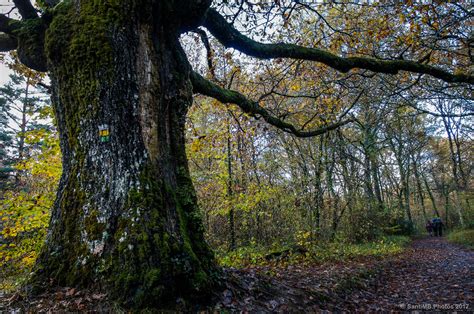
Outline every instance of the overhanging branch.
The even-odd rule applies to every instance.
[[[23,19],[33,19],[38,17],[36,10],[29,0],[13,0],[15,6],[18,10]]]
[[[19,25],[19,21],[12,19],[3,14],[0,14],[0,32],[3,32],[10,35],[14,35],[14,31],[18,29],[20,24]]]
[[[6,51],[10,48],[17,50],[19,59],[26,66],[37,71],[43,72],[47,71],[47,64],[44,52],[44,44],[45,32],[47,27],[45,21],[38,17],[36,11],[29,1],[14,1],[16,5],[23,7],[20,12],[22,12],[23,20],[21,21],[15,20],[10,18],[4,14],[0,14],[0,32],[9,35],[11,38],[3,37],[2,51]],[[17,44],[14,45],[13,38],[17,39]],[[27,21],[23,21],[26,19],[30,19]],[[31,8],[27,9],[29,5]]]
[[[320,62],[329,66],[341,72],[347,72],[354,68],[366,69],[377,73],[396,74],[400,71],[406,71],[423,74],[427,74],[447,82],[461,82],[474,84],[474,76],[466,74],[453,74],[442,69],[432,66],[413,61],[405,60],[381,60],[368,57],[350,57],[344,58],[322,49],[304,47],[293,44],[286,44],[282,43],[272,44],[261,43],[253,40],[243,35],[227,22],[226,19],[212,8],[208,10],[206,18],[203,25],[226,47],[234,48],[248,55],[255,57],[264,59],[279,58],[289,58]]]
[[[196,92],[216,99],[223,103],[232,103],[238,105],[243,111],[252,116],[257,117],[261,117],[268,123],[288,133],[291,133],[298,137],[310,137],[323,134],[340,127],[353,121],[353,119],[348,119],[310,131],[303,131],[298,129],[293,125],[282,120],[270,114],[266,109],[262,107],[256,102],[251,101],[239,92],[222,88],[204,78],[199,74],[195,72],[191,72],[191,79],[194,92]]]

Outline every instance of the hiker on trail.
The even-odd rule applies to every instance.
[[[433,228],[434,230],[433,226],[434,227],[431,221],[432,220],[428,220],[425,227],[426,227],[426,229],[430,237],[434,236],[433,235]]]
[[[434,231],[434,235],[437,236],[441,237],[442,235],[443,223],[441,219],[442,218],[437,217],[432,220],[432,222]]]

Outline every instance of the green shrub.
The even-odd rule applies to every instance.
[[[389,235],[410,236],[414,234],[416,229],[413,223],[403,218],[398,218],[389,225],[391,226],[384,228],[384,232]]]
[[[462,245],[471,249],[474,249],[474,229],[469,229],[465,230],[456,230],[451,232],[448,236],[448,241],[458,244]]]
[[[304,263],[316,264],[335,261],[344,261],[366,257],[382,257],[401,253],[406,245],[410,242],[410,238],[406,236],[385,236],[376,240],[362,243],[351,243],[342,241],[332,242],[321,242],[316,245],[312,244],[304,247],[299,244],[293,247],[274,247],[270,248],[258,247],[246,247],[240,248],[231,252],[222,252],[217,254],[220,265],[227,267],[236,267],[238,268],[259,265],[265,265],[277,263],[282,265]],[[275,255],[275,258],[268,258]]]

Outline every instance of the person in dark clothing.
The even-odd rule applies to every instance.
[[[433,225],[431,221],[429,219],[426,224],[426,226],[425,226],[427,231],[431,238],[433,235]]]
[[[437,217],[432,220],[432,223],[434,231],[434,235],[437,236],[441,237],[442,235],[443,223],[441,219],[442,218]]]

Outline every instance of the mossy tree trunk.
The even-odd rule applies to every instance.
[[[60,285],[95,286],[110,292],[112,296],[131,306],[164,305],[175,302],[178,297],[189,299],[205,296],[213,285],[216,268],[211,251],[205,243],[194,190],[189,174],[185,151],[184,126],[186,113],[192,102],[192,88],[189,78],[190,69],[178,41],[179,33],[193,21],[193,16],[181,16],[176,12],[198,12],[210,5],[204,1],[168,1],[164,3],[141,1],[139,6],[133,1],[105,1],[82,0],[62,3],[55,8],[45,38],[45,47],[52,84],[53,99],[63,155],[63,172],[56,201],[53,209],[50,229],[45,247],[36,265],[36,282],[52,281]],[[106,125],[110,135],[102,139],[98,133],[101,125]]]

